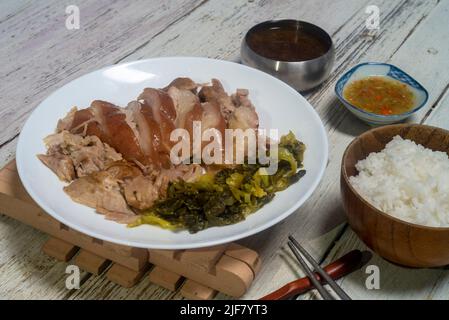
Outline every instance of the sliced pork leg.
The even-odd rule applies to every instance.
[[[65,130],[68,131],[69,131],[71,127],[74,120],[75,115],[78,110],[76,107],[73,107],[67,114],[66,116],[58,121],[56,131],[57,133]]]
[[[188,90],[194,92],[192,93],[196,93],[196,89],[198,88],[198,84],[196,83],[191,79],[187,77],[181,77],[174,79],[169,85],[162,89],[162,90],[167,91],[171,87],[176,87],[177,89],[184,90]]]
[[[235,106],[238,107],[244,106],[245,107],[250,107],[254,108],[254,107],[249,98],[249,93],[248,89],[237,89],[235,93],[231,95],[231,98]]]
[[[230,115],[228,123],[228,127],[231,129],[257,129],[259,125],[259,121],[257,113],[254,108],[245,106],[240,107],[235,109],[235,111]]]
[[[159,124],[154,120],[152,110],[148,105],[144,105],[137,101],[129,102],[126,112],[130,112],[132,118],[136,125],[138,140],[144,154],[150,161],[153,165],[158,166],[162,165],[166,158],[160,156],[163,150],[161,140],[162,142],[161,132]]]
[[[94,101],[89,108],[76,111],[73,117],[73,121],[69,129],[71,133],[84,135],[94,135],[100,138],[101,141],[107,143],[111,145],[110,136],[106,129],[104,125],[104,117],[103,113],[112,107],[108,103],[101,101]]]
[[[112,147],[122,154],[124,158],[130,161],[137,160],[145,164],[149,161],[144,155],[140,146],[136,135],[135,124],[131,122],[122,109],[118,108],[119,107],[114,108],[109,105],[104,105],[103,103],[95,104],[93,103],[92,108],[100,114],[99,119],[101,119],[101,116],[105,117],[101,120],[103,122],[102,126],[108,135],[106,139]]]
[[[145,88],[143,92],[139,95],[138,100],[143,100],[144,104],[149,105],[153,110],[153,114],[155,119],[159,124],[161,121],[161,117],[164,116],[170,120],[174,121],[176,117],[176,110],[173,101],[169,95],[165,91],[157,89],[151,88]]]
[[[175,122],[177,114],[172,98],[165,92],[161,90],[150,88],[145,88],[138,98],[142,102],[143,108],[150,108],[152,113],[152,118],[159,126],[161,137],[160,143],[163,153],[169,154],[173,144],[170,138],[171,133],[176,129]]]
[[[203,86],[199,92],[199,96],[202,102],[208,101],[208,102],[212,101],[216,101],[219,105],[224,118],[227,120],[232,112],[235,110],[235,106],[232,101],[231,97],[226,93],[220,81],[216,79],[212,79],[212,86]]]
[[[175,87],[169,87],[168,92],[169,96],[172,98],[176,112],[177,116],[175,122],[176,128],[182,128],[187,129],[192,127],[192,120],[201,121],[202,115],[202,109],[198,97],[189,90],[181,90]]]
[[[89,108],[76,111],[73,115],[66,117],[64,122],[64,126],[69,128],[70,133],[79,134],[85,136],[97,136],[102,142],[106,143],[123,155],[124,158],[131,161],[136,160],[146,163],[147,159],[145,158],[137,140],[135,128],[135,124],[131,123],[122,109],[110,103],[103,101],[97,100],[92,102]],[[71,125],[66,124],[72,116],[73,119]]]
[[[201,121],[201,125],[202,133],[209,129],[216,129],[215,140],[219,141],[221,151],[223,151],[224,147],[225,131],[226,127],[226,123],[219,106],[216,101],[202,103],[202,109],[203,109]],[[203,148],[210,142],[205,140],[202,144]]]
[[[224,137],[224,131],[226,127],[226,123],[224,118],[221,113],[219,105],[214,101],[210,102],[206,102],[201,104],[203,110],[201,119],[202,123],[202,129],[203,131],[210,128],[216,128]]]

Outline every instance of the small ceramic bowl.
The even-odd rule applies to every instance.
[[[371,125],[377,126],[396,123],[404,120],[422,108],[426,103],[428,99],[428,92],[424,87],[409,75],[400,69],[390,64],[370,62],[357,65],[345,73],[337,82],[335,88],[335,93],[344,106],[357,117]],[[352,82],[370,76],[385,76],[401,82],[407,85],[409,89],[415,94],[414,105],[411,111],[405,113],[394,115],[381,115],[365,111],[355,106],[346,100],[343,96],[343,92],[346,86]]]

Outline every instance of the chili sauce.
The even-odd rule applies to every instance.
[[[381,115],[392,115],[401,114],[409,111],[413,108],[415,96],[413,92],[409,89],[407,85],[399,81],[383,76],[372,76],[356,80],[346,86],[343,92],[343,97],[353,105],[365,111]]]

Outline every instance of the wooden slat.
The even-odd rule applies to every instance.
[[[211,271],[226,250],[228,246],[227,244],[222,245],[204,248],[198,249],[187,250],[182,253],[180,257],[180,261],[185,264],[189,264],[193,266],[201,269],[207,272]]]
[[[35,204],[35,203],[25,190],[21,183],[17,183],[17,180],[13,183],[0,180],[0,193],[2,193],[10,196],[24,201],[31,204]]]
[[[214,290],[192,280],[186,280],[181,289],[180,293],[184,298],[194,300],[208,300],[213,299],[217,292]]]
[[[180,251],[172,250],[162,250],[152,249],[151,251],[150,249],[148,253],[150,258],[152,253],[153,253],[157,255],[166,257],[168,259],[174,259],[179,260],[180,255],[181,255],[184,250],[178,250]]]
[[[18,176],[17,171],[12,170],[7,167],[0,171],[0,181],[3,181],[7,183],[12,182],[17,182],[18,180]]]
[[[69,261],[76,254],[79,249],[79,247],[65,241],[55,238],[51,238],[43,245],[42,249],[44,253],[58,260],[65,262]]]
[[[109,265],[110,261],[106,259],[88,251],[83,249],[82,248],[75,258],[75,264],[84,270],[95,275],[101,274]]]
[[[239,260],[223,255],[217,263],[213,271],[205,271],[205,269],[196,265],[190,264],[184,264],[179,260],[173,259],[167,255],[161,254],[157,251],[152,250],[150,253],[150,262],[153,264],[197,282],[214,289],[234,297],[240,297],[245,293],[252,282],[254,277],[253,272],[247,264]]]
[[[29,196],[22,184],[19,176],[17,170],[16,163],[15,159],[10,161],[7,165],[0,170],[0,192],[14,197],[22,200],[32,204],[35,204],[34,200]]]
[[[138,283],[145,273],[148,267],[148,265],[140,271],[136,271],[128,268],[119,264],[114,263],[111,267],[106,274],[108,279],[113,282],[127,288],[131,288]]]
[[[225,251],[225,255],[226,255],[244,262],[250,267],[254,274],[255,277],[260,270],[261,266],[261,260],[258,253],[255,251],[243,246],[236,243],[231,243]]]
[[[149,274],[149,278],[151,282],[169,290],[173,291],[177,290],[182,283],[184,278],[180,275],[160,267],[156,266],[152,268]]]

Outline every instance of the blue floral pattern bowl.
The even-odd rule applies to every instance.
[[[416,112],[424,106],[428,99],[428,92],[424,87],[409,75],[400,69],[390,64],[370,62],[357,65],[345,73],[337,82],[335,88],[335,92],[340,101],[344,104],[346,108],[356,116],[371,125],[385,125],[399,122],[404,120]],[[399,81],[407,85],[410,90],[414,93],[415,98],[414,105],[411,111],[405,113],[393,115],[381,115],[365,111],[353,105],[343,97],[343,91],[348,84],[354,81],[369,76],[385,76]]]

